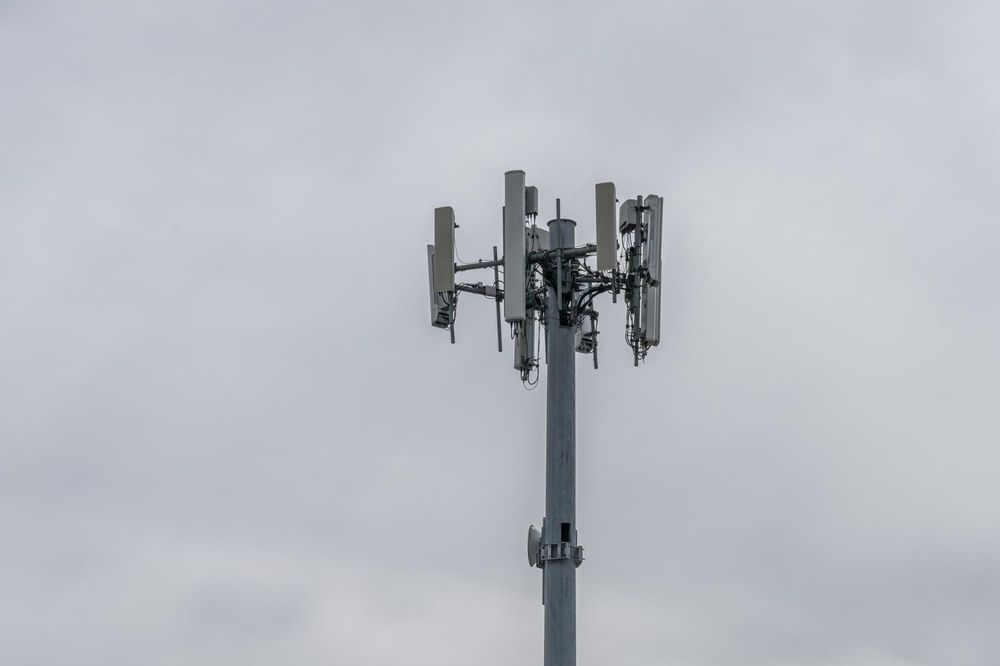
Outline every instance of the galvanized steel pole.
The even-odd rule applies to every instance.
[[[546,308],[546,318],[548,337],[546,384],[547,388],[546,436],[546,510],[542,538],[543,545],[569,544],[575,549],[577,542],[575,515],[575,324],[560,317],[564,302],[573,297],[571,278],[573,272],[563,265],[560,270],[552,271],[552,279],[562,278],[563,285],[549,284]],[[543,568],[544,640],[544,666],[576,666],[576,560],[571,557],[545,560]],[[549,222],[551,248],[573,248],[575,222],[557,219]],[[560,252],[557,261],[565,261]]]

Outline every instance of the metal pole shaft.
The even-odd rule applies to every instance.
[[[570,291],[570,284],[560,286],[549,284],[546,311],[548,342],[546,436],[546,509],[542,544],[570,543],[574,548],[577,544],[575,513],[575,327],[571,324],[562,325],[558,295]],[[547,560],[543,567],[544,609],[544,666],[576,666],[576,563],[572,558]],[[551,248],[573,248],[575,222],[558,219],[549,223]],[[571,272],[564,266],[559,274],[568,278]]]

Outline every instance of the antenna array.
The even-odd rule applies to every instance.
[[[503,208],[503,258],[487,259],[464,264],[456,263],[454,234],[455,214],[451,207],[436,208],[434,220],[435,243],[428,246],[431,317],[432,326],[449,329],[453,343],[459,293],[473,293],[492,298],[503,304],[503,319],[510,327],[515,346],[514,366],[526,382],[539,367],[538,328],[546,326],[545,311],[549,304],[546,286],[556,285],[556,306],[562,325],[572,324],[576,331],[576,351],[592,355],[597,369],[599,314],[593,304],[598,294],[610,293],[614,302],[623,294],[626,306],[625,340],[633,352],[635,366],[659,343],[661,262],[663,198],[656,195],[636,196],[617,205],[614,182],[599,183],[595,187],[595,215],[597,243],[568,248],[550,246],[550,232],[537,226],[538,188],[525,185],[524,171],[510,171],[505,174],[505,204]],[[492,284],[455,282],[455,273],[488,268],[494,272]],[[502,351],[502,325],[497,307],[498,351]],[[587,261],[595,259],[593,268]]]

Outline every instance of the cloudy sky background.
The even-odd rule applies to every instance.
[[[492,302],[465,297],[454,346],[428,325],[425,255],[435,205],[455,206],[461,258],[485,257],[501,238],[502,173],[519,167],[540,190],[547,220],[559,195],[581,242],[593,240],[593,183],[613,179],[621,194],[660,193],[667,205],[663,344],[636,370],[621,339],[623,307],[602,300],[601,370],[578,357],[578,527],[589,558],[578,574],[580,664],[947,666],[1000,664],[1000,264],[1000,83],[999,10],[991,2],[451,2],[6,2],[0,12],[0,663],[28,665],[191,664],[493,665],[541,662],[540,575],[524,562],[524,532],[543,512],[544,389],[527,393],[495,344]]]

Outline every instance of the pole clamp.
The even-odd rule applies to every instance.
[[[539,548],[536,567],[542,568],[545,562],[555,560],[570,559],[574,561],[576,567],[580,566],[584,560],[584,548],[581,546],[574,546],[566,542],[546,544],[541,545]]]

